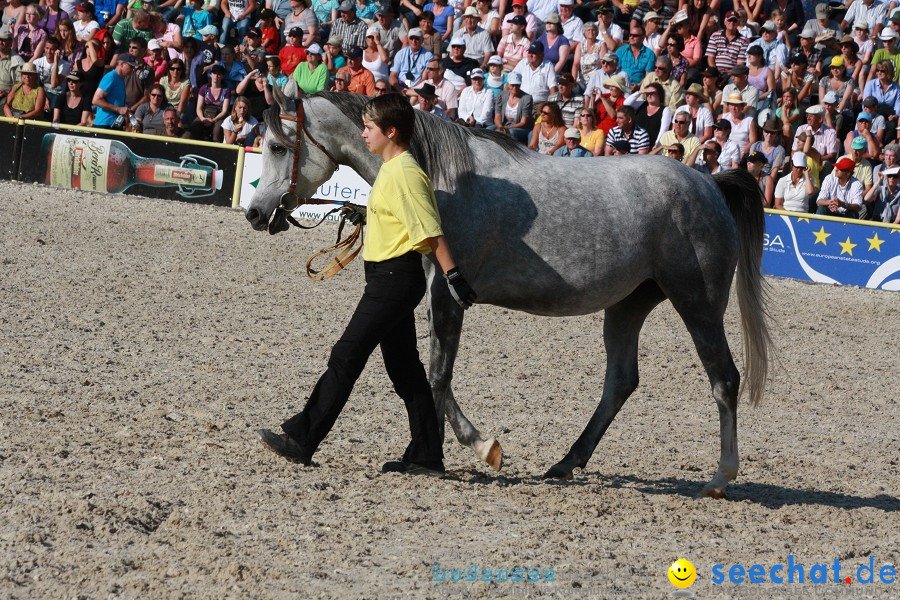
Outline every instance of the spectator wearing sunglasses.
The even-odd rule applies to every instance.
[[[692,154],[700,144],[699,138],[690,132],[691,116],[689,112],[685,111],[680,111],[675,114],[673,121],[673,128],[660,136],[658,144],[651,153],[658,154],[664,150],[672,148],[676,144],[681,145],[683,150],[680,160],[685,161],[686,155]]]
[[[707,48],[706,55],[708,66],[717,68],[723,78],[727,78],[737,64],[744,64],[749,40],[740,34],[738,30],[739,17],[734,11],[730,11],[725,14],[724,29],[716,32],[710,37]]]
[[[809,172],[807,154],[797,150],[791,157],[791,171],[777,182],[774,193],[774,208],[781,210],[806,213],[809,209],[810,199],[815,193],[815,187]]]
[[[617,49],[616,53],[621,70],[627,74],[629,81],[634,83],[642,81],[646,74],[653,71],[656,63],[656,54],[644,45],[644,31],[638,26],[631,26],[628,38],[628,42]]]
[[[872,219],[883,223],[900,224],[900,167],[896,166],[884,170],[884,176],[880,185],[873,186],[866,195],[864,199],[867,204],[872,204]]]

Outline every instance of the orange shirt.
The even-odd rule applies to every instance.
[[[367,96],[374,96],[375,91],[374,87],[375,83],[373,74],[367,69],[363,67],[355,74],[349,65],[339,69],[338,72],[347,72],[350,76],[350,80],[348,88],[350,92]]]

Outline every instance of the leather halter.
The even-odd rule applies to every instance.
[[[316,147],[331,161],[334,166],[333,172],[339,168],[339,164],[331,152],[322,144],[316,140],[306,127],[305,120],[305,112],[302,100],[297,102],[296,115],[280,114],[281,119],[296,123],[295,132],[294,155],[289,191],[284,193],[281,198],[281,207],[289,212],[301,204],[328,204],[332,202],[311,198],[299,198],[296,193],[296,188],[299,172],[299,156],[301,145],[301,131],[307,138]],[[296,202],[295,206],[288,208],[284,206],[286,199]]]
[[[315,225],[307,226],[301,224],[291,216],[291,212],[301,204],[333,204],[333,201],[311,198],[301,198],[296,195],[296,188],[299,172],[299,157],[302,135],[306,136],[312,144],[320,150],[334,165],[332,173],[339,168],[339,164],[331,152],[315,139],[305,125],[305,112],[302,100],[297,103],[296,115],[280,114],[281,119],[295,122],[294,156],[289,191],[282,194],[279,207],[275,210],[284,213],[284,218],[294,226],[303,229],[312,229],[319,226],[330,216],[336,212],[341,216],[337,236],[337,242],[332,246],[318,251],[309,257],[305,264],[307,276],[311,279],[320,281],[334,276],[356,258],[362,249],[362,236],[364,217],[359,216],[361,207],[347,203],[326,213]],[[322,270],[313,268],[312,263],[316,258],[338,252]],[[345,224],[349,221],[357,226],[343,241],[341,237]],[[286,200],[292,201],[292,205],[285,205]],[[358,241],[360,246],[354,248]]]

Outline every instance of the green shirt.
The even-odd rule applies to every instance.
[[[294,70],[292,76],[297,84],[298,88],[305,94],[312,94],[324,90],[328,75],[328,70],[325,64],[321,63],[315,70],[310,71],[308,62],[301,62]]]
[[[113,38],[117,44],[128,43],[131,39],[138,38],[142,38],[148,41],[153,37],[152,31],[135,29],[132,24],[133,19],[121,19],[116,25],[113,32]]]
[[[874,52],[871,62],[872,67],[874,68],[880,60],[890,60],[894,65],[894,74],[893,81],[900,83],[900,52],[893,54],[889,54],[886,48],[880,48]]]

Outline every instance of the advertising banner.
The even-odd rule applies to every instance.
[[[0,118],[0,140],[4,140],[4,144],[7,149],[5,152],[0,152],[0,180],[15,180],[17,173],[17,162],[19,155],[19,136],[17,130],[19,126],[17,119]]]
[[[366,205],[371,186],[367,183],[352,169],[346,166],[340,166],[332,177],[318,188],[314,197],[320,199],[337,202],[348,202],[359,205]],[[261,176],[262,170],[262,154],[255,151],[247,151],[244,157],[243,171],[241,185],[240,202],[241,208],[246,208],[249,204]],[[291,214],[297,219],[318,220],[336,205],[302,205]],[[331,219],[337,220],[338,216],[332,215]],[[287,181],[284,188],[287,189]]]
[[[858,222],[824,219],[809,215],[773,211],[766,214],[766,228],[763,267],[763,274],[815,282],[857,286],[894,291],[900,291],[900,227],[883,225],[873,222]]]
[[[30,158],[21,164],[19,174],[20,181],[36,182],[57,187],[111,193],[118,193],[225,206],[231,206],[237,175],[238,149],[230,146],[196,143],[153,136],[142,136],[90,129],[51,128],[27,121],[22,134],[22,155]]]

